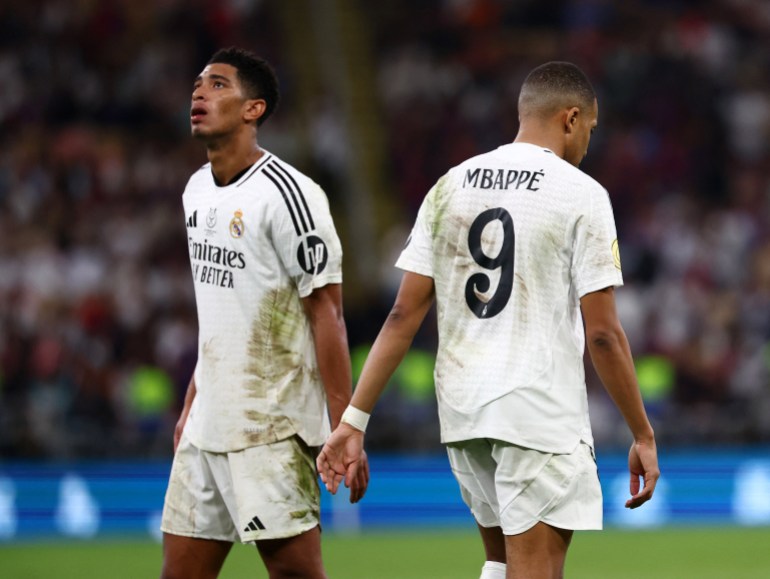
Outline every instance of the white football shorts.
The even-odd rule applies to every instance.
[[[161,531],[176,535],[234,542],[247,542],[296,536],[320,524],[320,494],[315,465],[315,453],[296,435],[276,443],[256,446],[230,453],[215,453],[199,450],[183,434],[173,461],[162,517]]]
[[[459,484],[463,500],[470,509],[479,525],[486,528],[500,526],[506,536],[525,532],[540,522],[562,529],[575,530],[598,530],[602,528],[602,493],[592,447],[581,442],[572,454],[550,454],[492,439],[475,439],[446,445],[452,470]]]

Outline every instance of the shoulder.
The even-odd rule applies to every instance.
[[[186,191],[193,187],[199,187],[211,184],[212,183],[211,174],[211,165],[207,162],[191,175],[187,184]]]
[[[278,195],[294,203],[316,205],[320,203],[328,207],[328,201],[324,192],[316,182],[290,164],[272,154],[269,159],[261,165],[259,171]]]

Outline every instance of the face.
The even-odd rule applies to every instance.
[[[248,109],[248,103],[253,102],[246,99],[237,76],[237,69],[231,65],[222,63],[208,64],[196,79],[193,86],[191,110],[191,131],[193,136],[205,140],[209,140],[225,136],[238,130],[245,125],[245,114]]]
[[[589,144],[591,136],[598,123],[598,104],[595,98],[591,110],[579,110],[574,119],[571,133],[569,134],[565,150],[565,160],[577,167],[587,154]]]

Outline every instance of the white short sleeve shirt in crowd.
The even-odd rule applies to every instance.
[[[198,361],[195,374],[197,392],[185,430],[194,446],[213,452],[228,452],[284,439],[296,433],[310,446],[322,445],[329,433],[325,393],[319,374],[311,330],[301,300],[317,288],[342,281],[341,268],[342,253],[324,192],[310,179],[266,150],[262,158],[228,186],[216,186],[209,163],[203,166],[188,182],[183,199],[199,324]]]
[[[429,192],[421,207],[409,241],[396,264],[401,269],[431,277],[435,282],[439,336],[435,378],[443,443],[479,438],[493,438],[555,454],[572,452],[582,440],[592,445],[583,362],[584,334],[579,299],[588,293],[623,283],[613,214],[607,191],[587,175],[543,147],[516,142],[470,159],[449,171]]]

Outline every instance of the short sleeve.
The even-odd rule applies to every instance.
[[[600,187],[595,187],[590,190],[586,211],[578,218],[575,228],[573,261],[571,274],[578,296],[582,297],[588,293],[610,287],[621,286],[623,283],[616,228],[612,208],[607,191]]]
[[[315,289],[329,284],[342,283],[342,250],[324,192],[312,182],[307,182],[296,188],[285,204],[277,204],[275,213],[272,220],[272,237],[275,250],[289,275],[296,285],[300,297],[307,297]]]
[[[434,277],[433,248],[433,224],[435,212],[435,196],[436,186],[433,187],[426,196],[418,212],[417,218],[405,247],[396,263],[397,268],[429,277]]]

